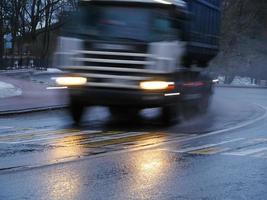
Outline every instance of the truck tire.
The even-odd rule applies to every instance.
[[[81,122],[85,107],[82,103],[75,98],[71,97],[70,100],[69,110],[73,121],[75,124],[76,125],[80,125],[80,121]]]
[[[166,106],[162,107],[161,115],[163,124],[166,125],[172,125],[178,122],[179,112],[178,106],[176,105],[168,105],[170,106]]]

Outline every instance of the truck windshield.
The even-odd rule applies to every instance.
[[[77,27],[77,22],[79,27],[74,29],[78,33],[88,35],[95,37],[123,39],[135,40],[142,41],[151,41],[174,40],[178,40],[178,30],[175,29],[173,25],[174,24],[167,10],[155,8],[126,7],[125,7],[117,6],[93,6],[81,7],[73,21]],[[80,19],[77,21],[77,16]]]

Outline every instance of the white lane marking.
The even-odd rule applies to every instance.
[[[264,108],[265,113],[261,116],[255,119],[246,121],[247,122],[241,123],[240,124],[233,127],[228,128],[216,131],[211,132],[206,134],[200,135],[190,139],[190,140],[195,139],[196,139],[209,136],[215,135],[217,134],[226,132],[241,128],[245,127],[246,126],[250,125],[267,117],[267,108],[260,105],[256,105],[262,108],[263,110]]]
[[[208,148],[217,146],[229,143],[236,142],[242,140],[244,140],[244,138],[236,138],[236,139],[224,141],[217,143],[204,145],[193,147],[191,147],[179,150],[166,149],[162,149],[160,150],[167,151],[177,153],[186,153],[192,151]]]
[[[215,131],[214,131],[204,134],[183,139],[174,141],[166,142],[163,144],[154,145],[156,146],[154,147],[165,145],[174,144],[180,142],[184,142],[197,139],[206,137],[216,135],[222,133],[229,132],[227,131],[232,131],[237,129],[242,128],[257,122],[258,121],[262,120],[267,117],[267,108],[263,106],[256,104],[255,104],[264,110],[264,114],[263,115],[256,118],[252,120],[249,120],[243,123],[240,123],[240,124],[233,127],[228,128]],[[147,148],[149,148],[148,146]]]
[[[227,155],[240,156],[245,156],[254,154],[262,152],[267,150],[267,147],[260,147],[262,148],[258,148],[250,149],[242,150],[231,152],[222,153],[223,155]]]

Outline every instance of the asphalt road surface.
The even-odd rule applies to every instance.
[[[93,108],[87,113],[82,127],[78,129],[71,126],[71,122],[66,111],[62,110],[0,117],[0,200],[47,200],[112,199],[171,199],[192,200],[199,199],[207,200],[222,199],[232,200],[241,199],[267,199],[267,90],[259,89],[217,88],[210,109],[207,114],[192,117],[184,116],[179,124],[171,127],[163,127],[158,118],[158,110],[154,109],[144,111],[139,119],[135,121],[129,120],[113,121],[105,108]]]

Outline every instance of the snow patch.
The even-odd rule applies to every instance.
[[[62,70],[55,68],[47,68],[47,72],[54,73],[58,73],[62,72]]]
[[[236,76],[231,84],[234,85],[239,85],[250,86],[254,86],[256,85],[253,80],[252,78],[248,77],[244,77]]]
[[[1,82],[0,80],[0,98],[4,98],[16,96],[20,96],[22,94],[22,90],[19,88],[18,88],[11,84],[5,82]]]

